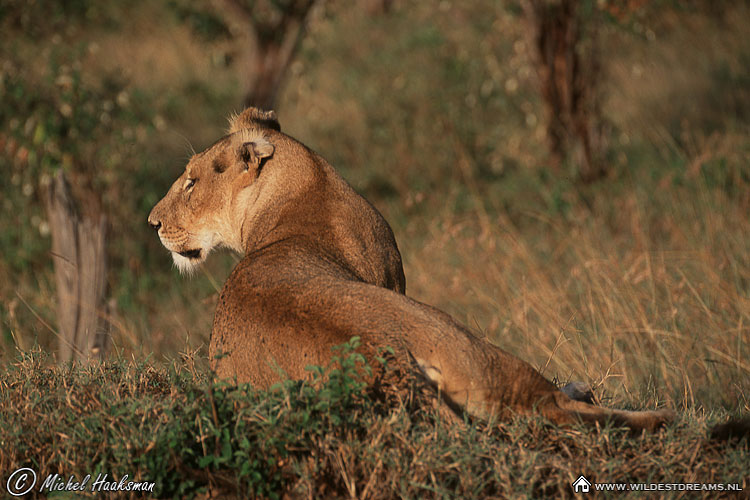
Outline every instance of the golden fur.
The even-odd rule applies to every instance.
[[[606,409],[570,399],[525,362],[475,336],[447,314],[407,297],[401,259],[392,231],[380,214],[342,179],[324,159],[281,131],[274,114],[251,108],[232,119],[228,135],[189,161],[186,169],[148,217],[181,271],[188,271],[205,260],[210,250],[218,246],[228,247],[245,255],[226,281],[218,301],[210,343],[211,365],[219,377],[247,381],[264,388],[280,380],[282,372],[292,379],[305,379],[307,365],[327,365],[332,356],[331,348],[356,335],[362,339],[362,353],[371,358],[380,347],[391,346],[403,367],[413,367],[434,386],[451,406],[483,418],[506,417],[513,413],[539,413],[555,423],[614,421],[635,429],[655,429],[672,418],[669,410],[633,412]]]

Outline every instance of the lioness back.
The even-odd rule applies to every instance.
[[[343,304],[333,305],[328,298],[339,281],[363,282],[360,278],[317,247],[315,243],[301,238],[290,238],[248,253],[234,269],[222,289],[215,314],[209,354],[218,377],[248,381],[259,387],[267,387],[285,378],[303,379],[310,375],[305,369],[309,365],[326,366],[330,360],[333,347],[347,342],[355,332],[337,326],[331,317],[349,312],[342,309]],[[376,352],[370,337],[364,335],[363,354],[370,356]]]

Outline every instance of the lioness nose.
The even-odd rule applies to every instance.
[[[150,217],[148,220],[148,223],[153,229],[158,231],[162,225],[160,221],[156,220],[152,220]]]

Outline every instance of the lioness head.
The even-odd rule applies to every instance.
[[[184,172],[173,184],[166,195],[153,209],[149,215],[148,222],[157,232],[163,245],[171,252],[174,262],[181,272],[190,272],[204,261],[211,250],[219,246],[224,246],[242,252],[241,218],[237,211],[258,196],[255,181],[259,176],[265,160],[274,154],[274,146],[268,139],[269,130],[280,130],[274,113],[251,108],[231,120],[229,133],[206,150],[193,156],[188,163]]]

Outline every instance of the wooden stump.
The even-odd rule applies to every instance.
[[[59,360],[65,362],[73,360],[86,360],[92,357],[103,357],[107,348],[109,333],[104,297],[106,289],[106,255],[105,251],[106,217],[99,211],[90,211],[83,215],[79,214],[68,184],[61,169],[54,177],[48,189],[46,205],[52,239],[52,247],[57,295],[59,341]]]

